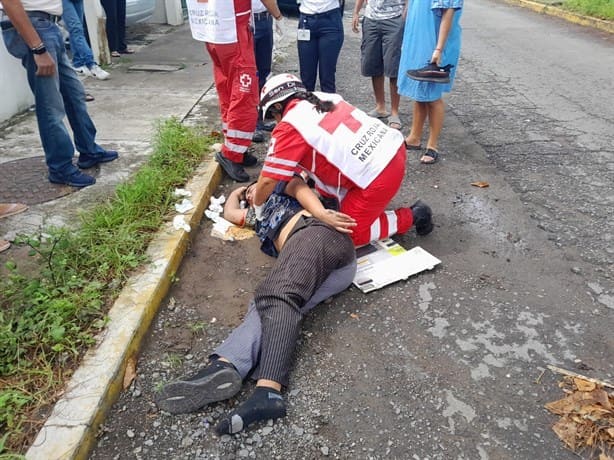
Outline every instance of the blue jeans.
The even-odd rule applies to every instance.
[[[319,71],[320,91],[331,93],[336,93],[335,77],[337,60],[344,40],[344,35],[341,10],[337,8],[326,12],[312,15],[300,14],[298,29],[310,29],[310,40],[297,40],[301,80],[308,91],[314,91],[317,75]]]
[[[86,39],[84,32],[84,11],[83,0],[62,0],[63,10],[62,19],[69,33],[69,39],[73,65],[75,67],[80,67],[85,66],[89,68],[95,64],[95,60],[91,49]]]
[[[76,145],[79,152],[96,156],[105,152],[95,141],[96,129],[87,111],[84,88],[71,66],[66,53],[62,36],[59,27],[50,20],[31,16],[31,22],[56,64],[56,71],[53,76],[41,77],[35,75],[37,66],[27,45],[14,28],[3,30],[4,42],[9,53],[20,60],[27,72],[28,82],[35,98],[37,122],[47,165],[51,173],[62,175],[69,175],[78,171],[77,167],[72,162]],[[63,122],[66,115],[74,135],[75,146]]]

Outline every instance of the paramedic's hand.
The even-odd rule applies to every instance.
[[[334,228],[341,233],[345,233],[349,234],[353,233],[353,229],[357,224],[353,218],[346,214],[337,211],[326,209],[319,215],[314,217]]]

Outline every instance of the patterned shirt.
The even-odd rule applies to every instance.
[[[431,0],[431,9],[462,9],[464,0]]]
[[[286,183],[278,183],[274,191],[267,200],[264,205],[262,221],[257,221],[255,228],[257,235],[261,242],[261,249],[264,253],[273,257],[278,257],[278,252],[274,244],[274,242],[285,223],[290,219],[298,212],[302,210],[300,203],[295,199],[283,193]]]
[[[367,0],[365,11],[365,17],[374,20],[383,20],[397,17],[401,15],[405,6],[406,0]]]

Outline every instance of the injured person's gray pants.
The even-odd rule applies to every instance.
[[[296,344],[301,321],[304,315],[321,302],[345,289],[352,283],[356,269],[355,253],[353,245],[348,237],[317,221],[292,235],[288,240],[271,272],[257,288],[254,299],[250,304],[245,319],[213,353],[212,357],[223,357],[233,364],[244,379],[255,366],[254,377],[268,379],[287,385],[291,358]]]

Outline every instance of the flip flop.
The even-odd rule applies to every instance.
[[[85,96],[85,100],[86,102],[90,102],[95,100],[94,95],[93,97],[90,93],[86,93]]]
[[[428,165],[436,163],[439,155],[437,151],[433,149],[427,149],[426,151],[421,158],[420,161],[421,164],[428,164]],[[432,160],[425,161],[425,158],[429,158]]]
[[[121,57],[121,56],[120,52],[116,51],[111,51],[111,57]]]
[[[401,130],[403,126],[401,121],[399,117],[396,115],[388,117],[388,125],[389,127],[394,129]]]
[[[136,52],[133,49],[127,48],[124,50],[118,52],[121,54],[133,54]]]
[[[413,145],[409,144],[406,142],[404,142],[404,143],[406,150],[422,150],[422,148],[420,144],[418,145]]]
[[[375,108],[367,113],[367,115],[374,118],[378,118],[380,119],[389,117],[389,113],[385,112],[378,112]]]

